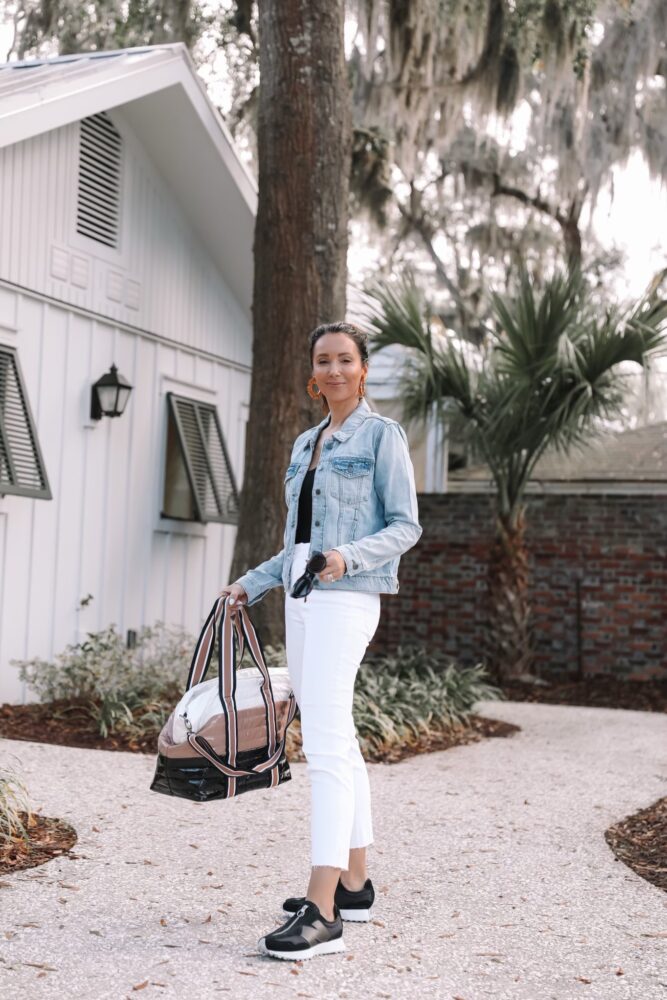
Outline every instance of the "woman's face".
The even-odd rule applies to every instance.
[[[368,366],[362,363],[359,351],[354,341],[347,334],[339,332],[331,332],[323,335],[315,343],[313,353],[313,373],[318,387],[325,397],[330,408],[332,404],[342,403],[353,398],[358,398],[360,381],[366,374]]]

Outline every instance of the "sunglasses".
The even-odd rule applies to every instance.
[[[304,597],[304,601],[312,590],[315,575],[323,571],[326,565],[326,556],[321,552],[315,552],[311,556],[306,565],[303,575],[296,580],[290,594],[291,597],[298,598]]]

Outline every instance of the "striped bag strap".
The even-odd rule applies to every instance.
[[[204,624],[193,656],[186,690],[204,680],[211,660],[217,625],[219,638],[218,646],[219,660],[219,695],[225,718],[227,752],[224,760],[220,760],[208,741],[193,732],[186,735],[190,745],[229,778],[228,796],[236,795],[236,778],[255,773],[259,774],[271,769],[271,786],[279,783],[279,762],[284,751],[287,728],[295,716],[297,707],[294,691],[290,695],[284,736],[279,742],[275,699],[260,637],[244,607],[240,605],[235,618],[226,603],[229,595],[221,595],[216,601]],[[235,702],[237,659],[237,644],[240,660],[247,646],[262,676],[260,688],[265,706],[268,743],[266,760],[247,771],[235,765],[238,749],[238,716]]]
[[[229,768],[236,769],[236,761],[238,750],[238,716],[235,697],[237,664],[232,621],[233,617],[228,604],[228,594],[219,598],[223,605],[219,631],[219,693],[225,716],[226,738],[226,757],[225,762]],[[275,701],[272,685],[260,638],[245,608],[241,606],[237,611],[248,648],[254,661],[262,675],[261,690],[265,708],[267,739],[267,761],[273,760],[278,742],[278,731]],[[272,785],[278,782],[277,765],[272,774]],[[230,781],[234,786],[229,788],[229,794],[233,795],[235,791],[235,779],[230,776]]]
[[[213,651],[217,624],[223,609],[223,598],[217,599],[205,621],[194,651],[186,685],[186,692],[196,685],[203,682],[208,671]],[[241,622],[237,619],[234,623],[238,642],[240,663],[244,653],[245,641]]]

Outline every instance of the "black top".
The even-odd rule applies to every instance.
[[[295,539],[295,543],[310,542],[311,534],[312,504],[312,492],[316,467],[307,471],[303,481],[300,493],[298,509],[298,515]]]

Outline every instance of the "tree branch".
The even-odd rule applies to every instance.
[[[579,220],[586,195],[588,191],[587,186],[580,196],[576,196],[571,202],[566,213],[559,208],[553,206],[539,196],[530,196],[523,190],[503,183],[497,171],[491,174],[493,182],[492,197],[503,196],[511,197],[525,205],[532,207],[549,216],[560,226],[563,236],[568,264],[570,270],[580,265],[582,256],[582,242],[579,227]]]
[[[468,310],[455,283],[450,279],[442,260],[434,249],[430,230],[421,207],[421,192],[410,182],[411,193],[410,200],[410,208],[400,202],[399,198],[395,199],[398,209],[408,228],[414,230],[420,237],[435,267],[438,278],[451,294],[453,298],[463,324],[467,327],[469,323]]]

